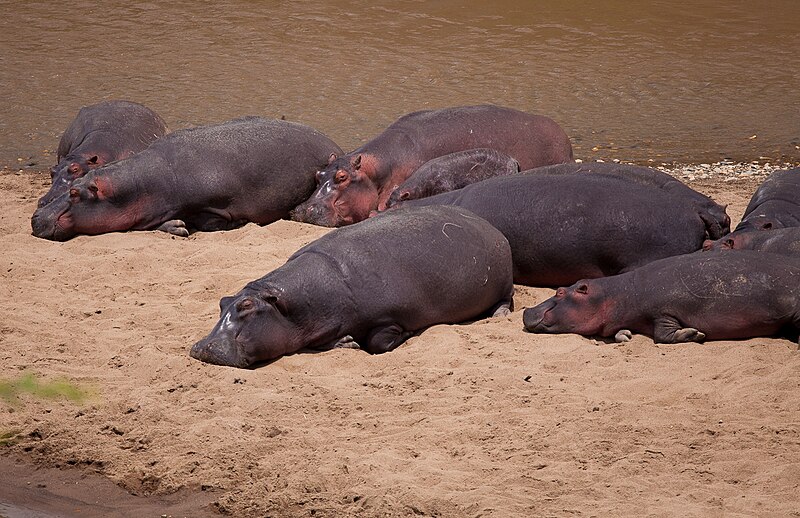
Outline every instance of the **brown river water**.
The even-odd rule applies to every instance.
[[[173,129],[254,114],[286,118],[316,127],[350,150],[377,134],[400,115],[416,110],[468,104],[495,103],[549,116],[560,122],[572,139],[576,157],[668,162],[800,160],[800,1],[780,0],[765,3],[730,0],[683,2],[659,1],[632,4],[623,0],[573,1],[497,0],[493,2],[429,1],[194,1],[77,1],[0,2],[4,30],[0,36],[0,167],[41,169],[51,166],[60,135],[81,106],[115,97],[138,101],[158,111]]]

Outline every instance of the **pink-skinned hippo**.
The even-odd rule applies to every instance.
[[[468,209],[491,223],[507,237],[512,250],[515,283],[533,286],[564,286],[582,278],[599,277],[617,274],[665,257],[693,252],[701,249],[706,233],[706,225],[691,201],[674,195],[660,188],[641,184],[613,176],[582,174],[519,174],[491,178],[448,193],[405,202],[399,207],[412,207],[434,205],[454,205]]]
[[[512,157],[496,150],[484,148],[477,148],[453,153],[432,159],[425,163],[418,169],[404,182],[392,192],[386,204],[386,208],[390,208],[399,202],[426,197],[463,188],[467,185],[492,177],[518,173],[520,169],[519,163]]]
[[[138,103],[124,100],[109,100],[81,108],[62,136],[57,151],[57,164],[50,170],[52,182],[51,189],[38,201],[38,206],[42,207],[66,191],[74,180],[83,176],[89,171],[111,162],[127,158],[145,149],[154,141],[167,133],[167,125],[159,115],[152,110]]]
[[[662,171],[647,167],[623,164],[596,162],[585,162],[583,163],[568,163],[541,167],[525,172],[527,174],[589,174],[613,176],[643,185],[657,187],[676,196],[689,201],[696,206],[698,213],[706,224],[706,234],[709,239],[718,239],[730,232],[731,220],[726,211],[726,207],[718,204],[709,197],[696,191],[672,176]]]
[[[189,229],[210,231],[232,229],[249,222],[264,225],[288,216],[291,209],[308,197],[314,188],[316,171],[325,164],[330,153],[340,152],[338,146],[322,133],[302,124],[253,116],[237,119],[220,124],[180,130],[166,135],[132,157],[96,169],[74,182],[69,191],[35,212],[32,219],[33,235],[62,242],[78,234],[99,234],[118,231],[159,229],[181,236],[188,236]]]
[[[736,231],[716,241],[706,241],[703,246],[703,251],[748,250],[753,250],[792,256],[800,258],[800,226],[764,230]]]
[[[283,266],[248,284],[237,294],[220,300],[220,319],[209,335],[192,346],[190,356],[205,362],[243,368],[304,349],[323,349],[360,346],[371,354],[393,350],[414,333],[435,324],[464,322],[485,315],[506,315],[512,308],[513,288],[509,245],[502,234],[485,221],[466,210],[455,207],[426,207],[415,209],[398,209],[377,216],[357,225],[336,229],[294,253]]]
[[[760,185],[751,198],[740,223],[736,226],[736,231],[763,230],[800,226],[800,168],[775,171]]]
[[[524,329],[536,333],[573,333],[589,336],[614,337],[618,341],[628,341],[633,332],[651,336],[656,343],[670,343],[725,339],[741,339],[785,333],[796,341],[800,327],[800,259],[743,249],[734,253],[696,253],[662,259],[627,273],[605,278],[580,280],[571,286],[558,288],[555,296],[523,312]]]
[[[293,211],[292,219],[324,226],[342,226],[364,220],[374,211],[383,211],[390,194],[427,161],[448,154],[469,149],[490,148],[507,154],[516,159],[522,169],[572,161],[572,148],[569,139],[561,127],[550,118],[492,105],[479,105],[413,112],[400,118],[379,135],[359,148],[342,156],[332,155],[329,164],[317,174],[317,189],[309,199]]]

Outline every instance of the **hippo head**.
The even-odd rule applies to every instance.
[[[57,241],[65,241],[78,234],[96,234],[98,227],[102,233],[127,229],[126,222],[130,211],[120,210],[107,210],[115,205],[114,193],[110,182],[105,175],[96,175],[92,172],[74,181],[67,192],[63,193],[44,206],[39,208],[34,212],[31,223],[34,236]]]
[[[366,160],[359,154],[350,154],[340,157],[331,153],[328,166],[316,174],[317,188],[308,200],[294,209],[291,216],[293,220],[324,226],[335,227],[347,225],[361,221],[367,218],[372,210],[377,209],[378,191],[371,173],[372,169],[365,164]]]
[[[78,155],[66,157],[50,170],[52,184],[50,189],[38,202],[38,207],[40,208],[48,204],[55,199],[68,190],[70,185],[77,179],[82,177],[91,170],[103,164],[103,160],[97,155],[83,156]]]
[[[762,230],[770,230],[784,227],[785,225],[780,222],[777,218],[764,215],[749,215],[743,220],[742,220],[736,228],[737,231],[744,230],[753,230],[757,231]]]
[[[389,197],[386,203],[386,209],[399,206],[405,201],[411,199],[413,194],[410,188],[405,187],[402,185],[395,189]]]
[[[736,241],[739,234],[733,233],[725,237],[717,240],[704,240],[702,248],[703,251],[718,251],[729,250],[737,248],[741,248],[741,246],[737,246]]]
[[[582,280],[569,287],[558,288],[555,295],[535,307],[526,309],[523,314],[523,322],[526,330],[535,333],[574,333],[584,335],[593,335],[600,334],[603,330],[610,303],[604,295],[604,291],[598,283],[590,280]]]
[[[251,283],[235,296],[222,298],[220,302],[220,320],[207,336],[193,345],[190,351],[190,356],[201,361],[218,365],[245,368],[257,362],[271,360],[295,352],[304,345],[297,338],[297,327],[288,318],[288,311],[282,290],[272,287],[256,287]]]

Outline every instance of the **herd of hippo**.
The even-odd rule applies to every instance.
[[[81,234],[157,229],[184,237],[193,231],[227,230],[252,222],[264,225],[283,218],[337,228],[294,253],[284,265],[220,301],[220,319],[209,335],[190,348],[192,357],[214,364],[246,367],[303,349],[362,348],[372,353],[388,352],[425,327],[509,313],[513,308],[514,284],[557,288],[555,296],[523,312],[524,329],[537,333],[575,333],[629,340],[635,331],[665,343],[782,335],[797,341],[800,333],[800,168],[774,172],[756,191],[735,231],[724,207],[660,170],[623,164],[575,163],[568,135],[552,119],[492,105],[456,107],[406,114],[358,149],[345,154],[329,137],[305,125],[255,116],[171,132],[157,113],[137,103],[110,100],[82,109],[61,138],[50,190],[40,200],[31,222],[34,236],[59,241]]]

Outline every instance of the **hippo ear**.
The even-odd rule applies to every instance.
[[[236,298],[232,296],[228,296],[222,298],[219,303],[220,311],[220,317],[223,314],[235,299]]]
[[[357,155],[353,162],[353,167],[355,170],[359,170],[361,166],[361,161],[362,157],[359,153],[359,155]]]
[[[401,201],[407,200],[411,197],[410,192],[406,191],[405,191],[400,194],[398,199]]]
[[[277,296],[273,294],[266,293],[261,295],[262,299],[277,309],[283,316],[287,316],[287,309],[282,299]]]
[[[94,155],[87,160],[87,163],[93,165],[97,165],[99,161],[99,157],[96,155]]]
[[[335,153],[331,153],[328,159],[328,163],[329,165],[335,161],[338,157]]]
[[[584,283],[578,285],[575,290],[576,293],[585,294],[589,293],[588,292],[588,285]]]
[[[767,222],[763,224],[762,227],[763,230],[767,230],[772,229],[773,224],[771,223],[773,222]]]

